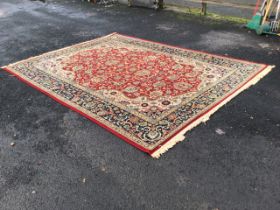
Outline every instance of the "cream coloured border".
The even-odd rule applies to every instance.
[[[173,146],[178,142],[184,140],[184,134],[191,129],[199,124],[199,123],[207,121],[212,114],[229,101],[241,92],[257,82],[271,70],[274,66],[269,66],[261,72],[255,78],[248,82],[241,88],[225,100],[220,104],[214,108],[209,112],[198,119],[189,125],[181,131],[174,137],[150,155],[154,157],[159,157],[163,153]],[[21,77],[23,77],[31,83],[37,83],[31,80],[30,80],[23,75],[19,72],[12,68],[13,65],[26,61],[39,58],[52,53],[55,53],[75,47],[74,48],[95,42],[95,41],[104,39],[114,35],[123,36],[115,33],[113,33],[106,36],[80,43],[67,47],[60,49],[48,52],[35,57],[29,58],[3,67],[1,68],[13,69],[13,71],[19,73]],[[162,141],[157,142],[155,145],[151,146],[146,144],[138,139],[132,138],[128,135],[128,133],[119,128],[114,126],[110,124],[110,126],[117,132],[133,141],[138,144],[148,149],[152,149],[157,147],[157,145],[160,145]],[[79,106],[75,105],[71,102],[63,98],[52,92],[53,95],[63,101],[78,109],[83,109]],[[86,110],[83,112],[90,116],[92,116],[103,124],[108,125],[104,120],[97,116],[93,115]],[[243,61],[231,58],[227,58],[212,54],[208,54],[214,57],[220,57],[224,59],[234,60],[234,61],[253,64],[251,62]],[[182,50],[191,51],[189,52],[199,53],[191,50],[179,48],[178,49]],[[37,84],[39,87],[47,92],[50,91]],[[159,43],[153,43],[156,45],[162,45]],[[177,49],[176,47],[170,46],[166,46],[173,48]],[[128,37],[124,36],[128,39],[130,38],[133,39],[132,37]],[[149,42],[145,40],[138,40],[140,41]],[[204,54],[206,52],[199,52]],[[168,137],[164,138],[167,139]]]
[[[159,158],[161,154],[165,153],[167,151],[179,142],[184,140],[185,138],[185,133],[195,127],[199,125],[200,123],[208,121],[211,115],[213,114],[219,109],[243,91],[255,84],[272,70],[275,66],[268,66],[260,73],[247,83],[241,88],[237,90],[234,94],[231,95],[227,98],[221,103],[215,107],[206,114],[202,116],[198,119],[185,128],[175,136],[153,153],[150,155],[154,158]]]

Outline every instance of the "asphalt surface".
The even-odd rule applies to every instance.
[[[57,103],[51,99],[19,81],[0,69],[0,210],[25,210],[130,209],[149,209],[238,210],[280,210],[280,204],[280,50],[280,40],[275,37],[258,36],[240,27],[224,22],[215,22],[203,19],[194,19],[188,16],[165,11],[158,12],[146,9],[120,6],[102,7],[79,1],[70,1],[64,0],[43,2],[23,0],[0,0],[0,66],[53,50],[108,34],[115,31],[126,34],[169,44],[221,54],[226,54],[237,58],[277,65],[276,68],[256,85],[245,91],[214,114],[208,122],[197,127],[188,133],[185,140],[170,150],[159,159],[155,160],[111,134],[97,125]],[[216,129],[224,130],[224,135],[217,134]]]

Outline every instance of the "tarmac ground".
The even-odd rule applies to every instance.
[[[0,210],[45,210],[136,209],[143,210],[147,209],[228,210],[280,210],[280,202],[280,48],[279,37],[267,36],[259,36],[241,27],[224,21],[220,22],[197,18],[168,11],[157,11],[141,8],[130,8],[118,5],[99,6],[76,0],[49,0],[45,2],[24,0],[0,0],[0,67],[23,59],[111,33],[115,31],[120,33],[178,46],[264,63],[276,65],[273,71],[254,86],[243,92],[214,114],[206,124],[201,124],[186,134],[186,139],[167,152],[158,160],[153,159],[90,121],[19,81],[0,69]],[[224,135],[217,134],[216,129],[224,130]]]

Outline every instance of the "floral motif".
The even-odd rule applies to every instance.
[[[264,69],[266,65],[253,63],[187,50],[176,48],[114,34],[108,36],[49,53],[10,65],[7,68],[43,91],[76,109],[123,137],[138,145],[146,150],[150,151],[158,147],[188,125],[193,119],[207,111],[212,106],[220,101],[237,89],[254,75]]]
[[[194,71],[194,67],[188,64],[176,62],[171,56],[150,51],[131,50],[127,48],[103,48],[101,49],[93,49],[79,52],[62,61],[63,70],[71,72],[75,82],[93,90],[114,90],[119,91],[129,98],[146,97],[151,100],[154,100],[167,95],[170,96],[175,96],[196,91],[201,81],[199,77],[201,72]],[[114,94],[115,92],[110,93]]]

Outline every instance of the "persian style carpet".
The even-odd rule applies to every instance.
[[[269,72],[273,66],[245,61],[192,50],[179,48],[113,33],[107,36],[48,53],[12,64],[2,68],[69,108],[78,112],[129,143],[154,157],[158,157],[176,143],[183,140],[186,132],[200,123],[208,120],[209,116],[239,93],[255,83]]]

